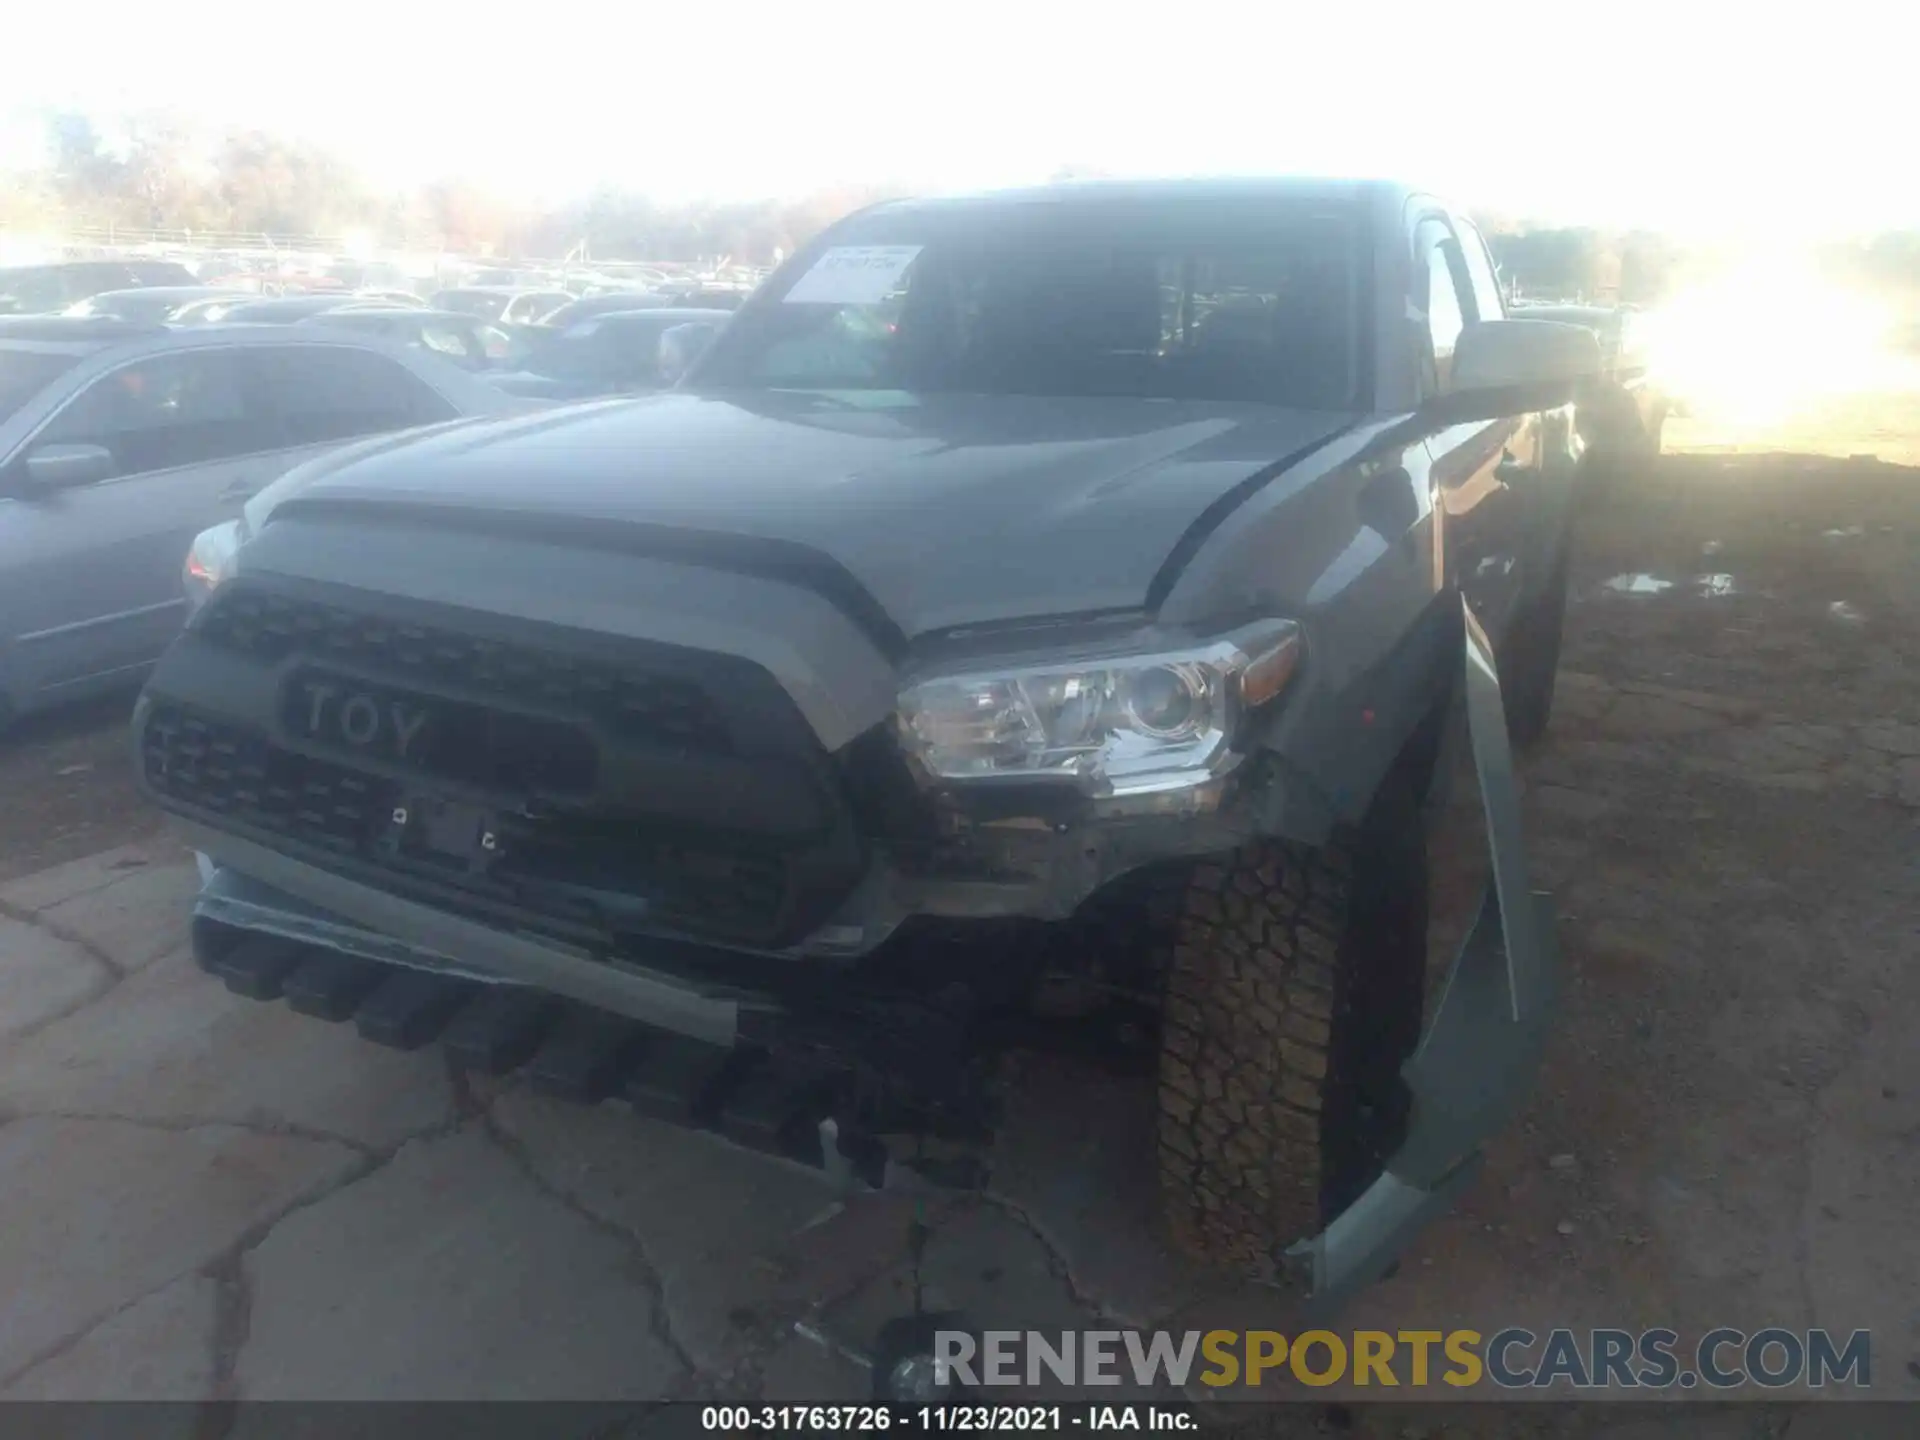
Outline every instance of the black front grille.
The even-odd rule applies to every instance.
[[[140,736],[144,778],[160,793],[190,807],[224,817],[251,830],[291,838],[334,852],[357,852],[388,820],[401,792],[397,783],[279,749],[259,735],[169,707],[154,707]]]
[[[444,687],[593,718],[614,734],[690,750],[726,753],[731,733],[709,695],[693,680],[647,668],[627,667],[560,651],[462,633],[436,625],[394,621],[309,599],[234,584],[222,588],[195,626],[196,635],[212,645],[274,663],[296,654],[317,662],[373,670],[405,683]]]
[[[792,698],[766,668],[740,657],[388,597],[373,603],[356,591],[243,576],[222,587],[155,671],[143,702],[140,738],[144,784],[167,807],[410,897],[490,921],[545,931],[616,952],[632,937],[665,933],[780,951],[827,923],[865,871],[866,859],[846,782]]]
[[[497,844],[474,864],[420,849],[400,815],[422,803],[405,782],[368,774],[280,747],[263,734],[174,705],[153,703],[140,734],[144,780],[159,797],[253,838],[351,859],[387,883],[412,881],[428,901],[457,896],[549,922],[562,933],[617,943],[621,935],[662,928],[750,943],[767,941],[791,917],[803,869],[775,847],[745,845],[735,838],[650,833],[643,818],[491,814]]]
[[[410,774],[437,777],[506,794],[583,794],[592,791],[599,755],[592,735],[573,722],[415,691],[303,666],[291,674],[282,694],[281,723],[285,734],[351,763],[373,761],[404,768]]]

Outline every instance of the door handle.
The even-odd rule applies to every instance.
[[[236,482],[226,487],[220,494],[219,499],[223,502],[249,499],[254,495],[259,487],[253,484],[241,482]]]

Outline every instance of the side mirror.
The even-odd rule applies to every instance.
[[[24,468],[28,487],[35,492],[49,492],[86,485],[110,478],[117,472],[117,464],[111,451],[99,444],[53,444],[38,447],[26,459]]]
[[[711,343],[718,330],[717,326],[708,322],[696,321],[670,327],[662,333],[658,346],[658,368],[661,384],[669,386],[677,384]]]
[[[1582,326],[1539,320],[1503,319],[1477,322],[1461,331],[1453,356],[1449,391],[1422,406],[1422,416],[1433,423],[1455,424],[1556,407],[1573,402],[1603,371],[1598,337]]]

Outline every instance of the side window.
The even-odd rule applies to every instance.
[[[1504,315],[1504,306],[1496,273],[1485,243],[1476,228],[1462,222],[1458,228],[1460,250],[1470,284],[1474,303],[1474,318],[1478,320],[1501,319]]]
[[[271,432],[247,409],[229,351],[170,354],[124,366],[96,381],[52,420],[36,439],[36,446],[61,442],[104,446],[115,458],[117,475],[131,475],[229,458],[272,447]]]
[[[1454,248],[1451,235],[1440,224],[1423,224],[1418,233],[1418,249],[1425,290],[1424,299],[1431,366],[1429,377],[1435,391],[1444,391],[1449,384],[1452,356],[1468,310],[1450,252]]]
[[[387,356],[342,347],[314,346],[266,351],[257,370],[269,403],[279,418],[282,443],[291,447],[404,429],[451,418],[458,412],[423,382]]]

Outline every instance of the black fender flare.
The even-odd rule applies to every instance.
[[[1360,677],[1337,694],[1316,696],[1311,717],[1292,729],[1282,721],[1256,743],[1266,753],[1276,780],[1258,800],[1253,824],[1258,833],[1314,845],[1323,844],[1337,825],[1359,825],[1383,783],[1434,723],[1460,711],[1459,661],[1465,600],[1456,589],[1439,591],[1414,618],[1397,643]]]

